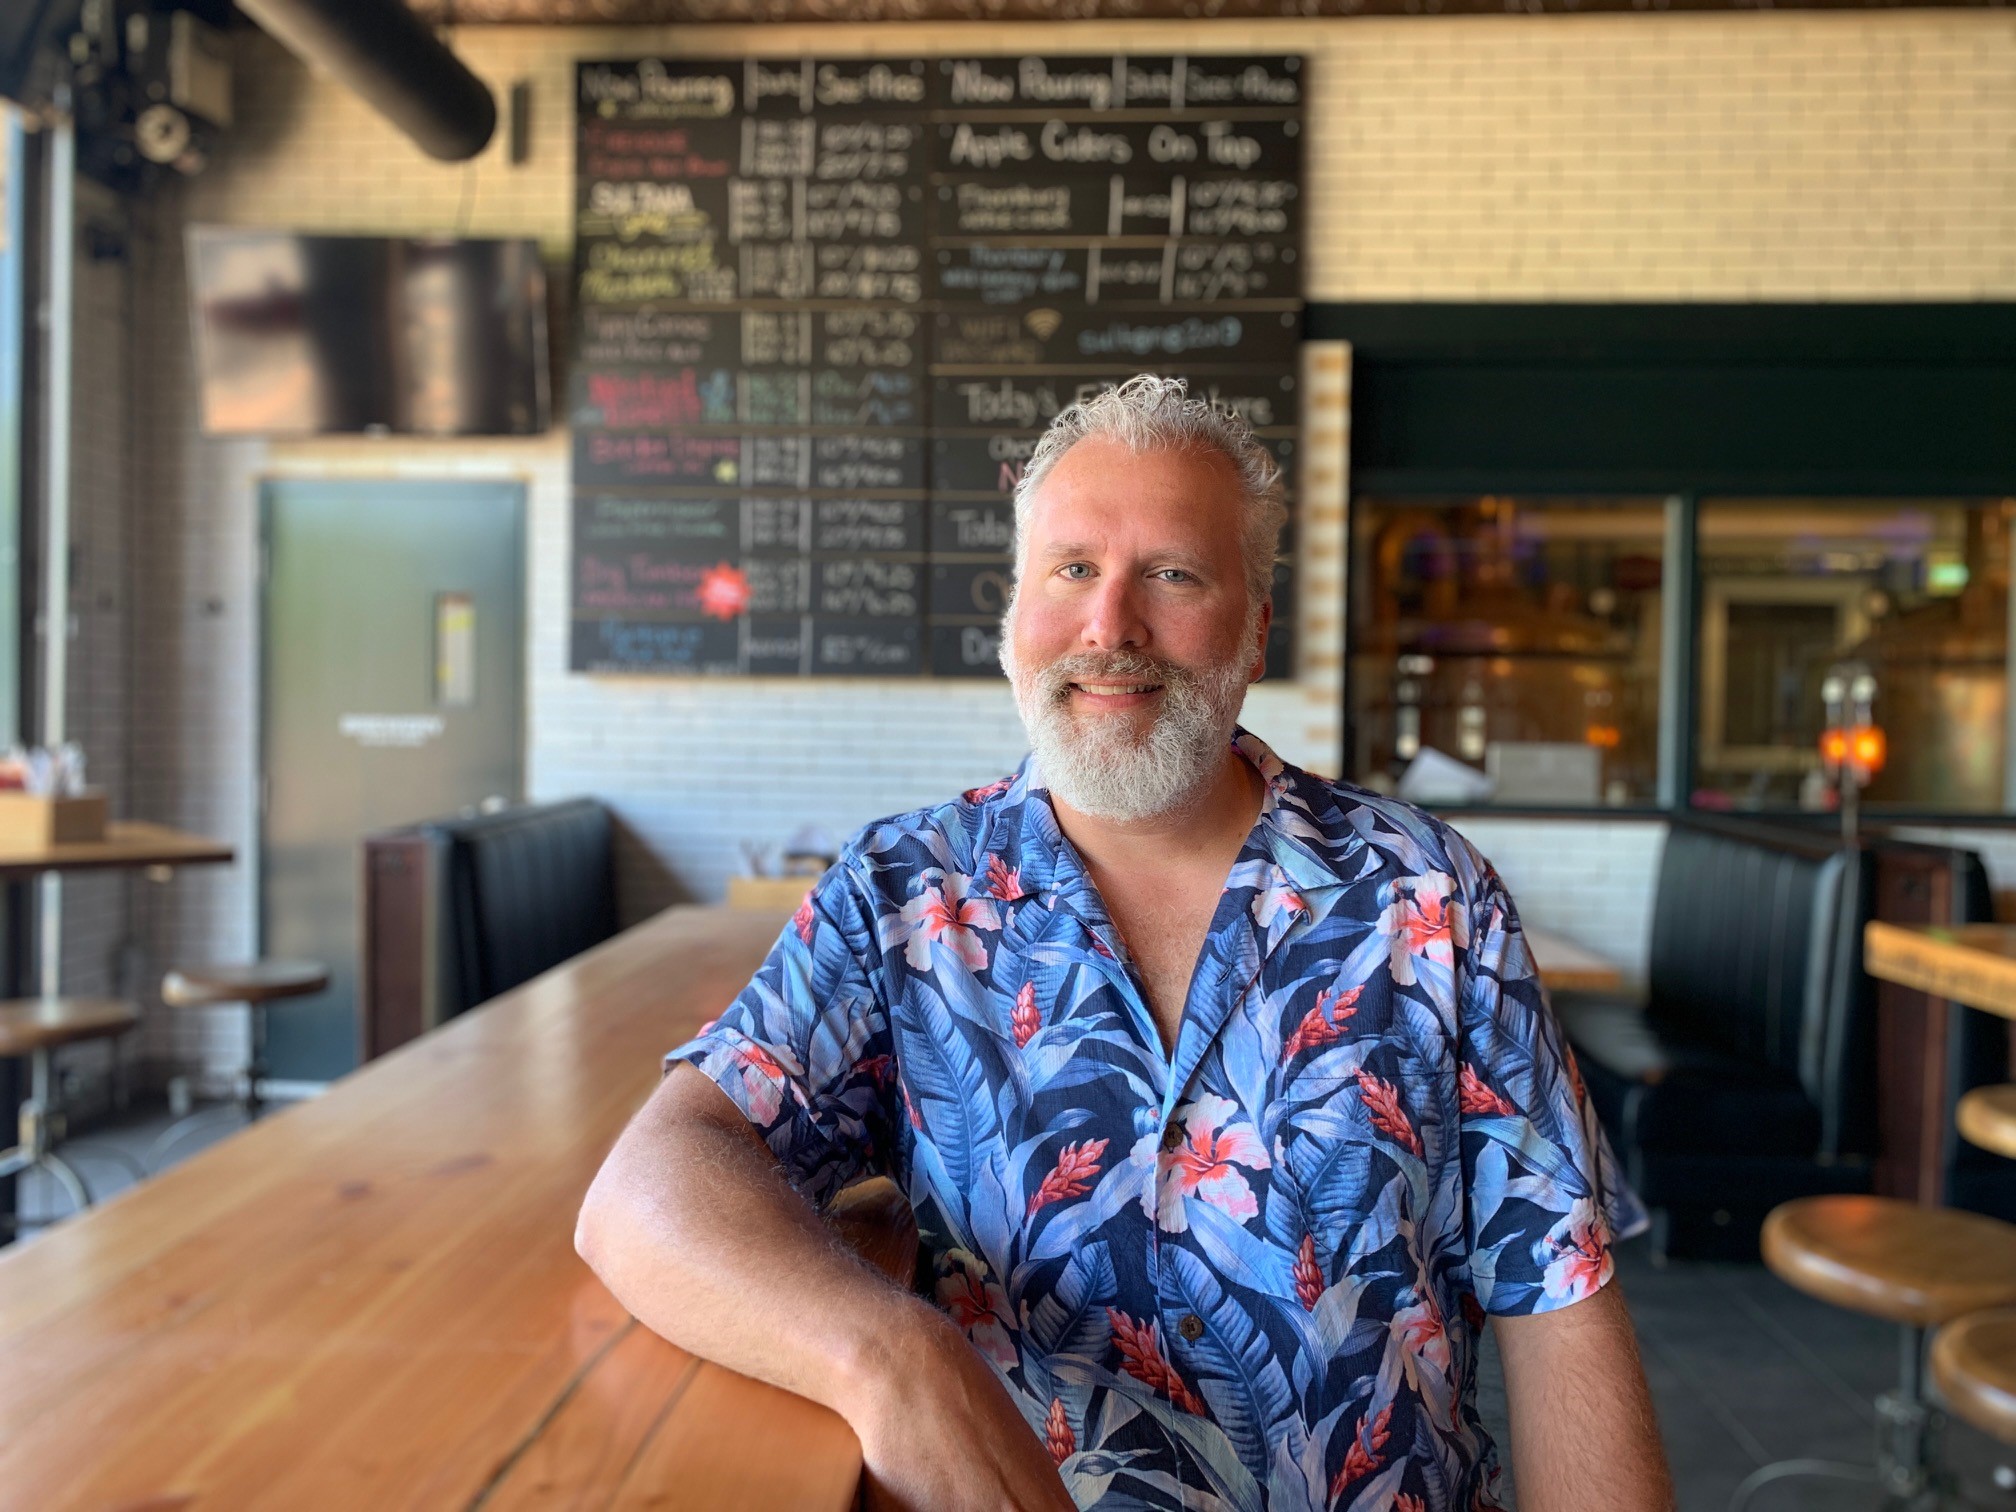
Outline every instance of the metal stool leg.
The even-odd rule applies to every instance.
[[[70,1198],[75,1211],[81,1212],[92,1205],[91,1193],[78,1171],[54,1152],[62,1112],[53,1106],[54,1084],[52,1052],[46,1047],[36,1049],[31,1056],[31,1089],[29,1098],[21,1104],[16,1147],[0,1152],[0,1176],[16,1174],[39,1168],[48,1171]],[[13,1226],[18,1230],[22,1222],[17,1218]]]
[[[1939,1448],[1945,1415],[1929,1403],[1924,1387],[1924,1328],[1901,1326],[1899,1386],[1876,1399],[1875,1453],[1872,1465],[1860,1465],[1813,1459],[1786,1460],[1759,1467],[1738,1486],[1729,1503],[1729,1512],[1745,1512],[1757,1492],[1780,1479],[1807,1476],[1863,1481],[1880,1487],[1882,1512],[1934,1512],[1951,1504],[1952,1478],[1944,1471]]]
[[[119,1163],[131,1176],[135,1184],[145,1181],[150,1173],[144,1163],[123,1150],[107,1147],[102,1148],[88,1141],[66,1141],[63,1148],[72,1162],[88,1160],[101,1160]]]
[[[250,1017],[249,1030],[250,1042],[245,1103],[248,1123],[257,1121],[264,1111],[264,1103],[260,1088],[267,1075],[266,1056],[267,1023],[265,1005],[258,1003],[246,1004]]]
[[[165,1153],[189,1134],[201,1127],[222,1118],[239,1118],[246,1112],[242,1102],[234,1101],[221,1106],[196,1112],[176,1121],[158,1135],[150,1144],[142,1162],[150,1174],[160,1174]]]
[[[1814,1459],[1790,1459],[1762,1466],[1738,1485],[1729,1502],[1729,1512],[1745,1512],[1759,1491],[1782,1478],[1821,1477],[1873,1483],[1879,1481],[1875,1467]]]
[[[76,1211],[80,1212],[92,1206],[93,1199],[80,1174],[66,1161],[56,1154],[46,1153],[37,1160],[36,1165],[49,1172],[65,1188],[73,1203]]]
[[[266,1005],[261,1003],[244,1004],[249,1012],[249,1054],[243,1077],[243,1085],[231,1102],[223,1106],[192,1113],[170,1125],[150,1145],[144,1161],[148,1170],[158,1175],[165,1152],[195,1129],[222,1116],[233,1114],[242,1115],[246,1127],[258,1120],[267,1106],[259,1088],[266,1077]]]

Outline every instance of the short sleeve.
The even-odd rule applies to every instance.
[[[1549,1311],[1580,1300],[1607,1284],[1613,1273],[1612,1240],[1636,1234],[1649,1223],[1644,1207],[1627,1186],[1533,963],[1512,903],[1496,873],[1475,854],[1465,890],[1468,934],[1458,977],[1459,1087],[1462,1165],[1473,1290],[1486,1313],[1519,1315]]]
[[[720,1016],[664,1058],[665,1071],[681,1060],[692,1064],[723,1090],[755,1127],[795,1185],[821,1207],[853,1180],[889,1170],[895,1078],[889,1020],[874,983],[875,939],[867,908],[844,862],[829,869],[796,911],[752,980]]]

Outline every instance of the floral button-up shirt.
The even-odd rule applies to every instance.
[[[1611,1239],[1645,1223],[1595,1119],[1499,878],[1465,841],[1415,808],[1288,767],[1243,730],[1233,743],[1266,779],[1264,806],[1229,875],[1188,991],[1173,1056],[1165,1050],[1126,948],[1057,820],[1035,764],[951,803],[870,825],[810,893],[753,981],[721,1017],[666,1059],[692,1061],[739,1105],[801,1190],[817,1203],[870,1173],[891,1175],[910,1195],[921,1234],[920,1280],[1003,1380],[1081,1507],[1467,1512],[1495,1506],[1496,1454],[1474,1408],[1477,1342],[1487,1314],[1530,1314],[1578,1302],[1611,1278]]]

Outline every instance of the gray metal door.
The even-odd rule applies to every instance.
[[[280,1080],[325,1081],[358,1065],[357,977],[359,841],[369,831],[451,814],[494,797],[518,800],[523,786],[524,489],[508,482],[270,481],[263,490],[266,578],[264,614],[262,954],[322,960],[332,971],[331,989],[320,998],[283,1003],[270,1012],[269,1075]]]

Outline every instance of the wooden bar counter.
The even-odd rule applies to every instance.
[[[2016,926],[2000,924],[1971,924],[1946,927],[1870,921],[1864,929],[1864,962],[1869,975],[2016,1020]]]
[[[345,1078],[321,1098],[286,1109],[177,1168],[0,1255],[0,1509],[246,1510],[639,1507],[847,1509],[856,1498],[860,1449],[846,1424],[822,1408],[690,1357],[633,1322],[572,1251],[576,1208],[608,1146],[657,1081],[661,1054],[719,1011],[748,978],[781,925],[780,915],[677,908]]]

